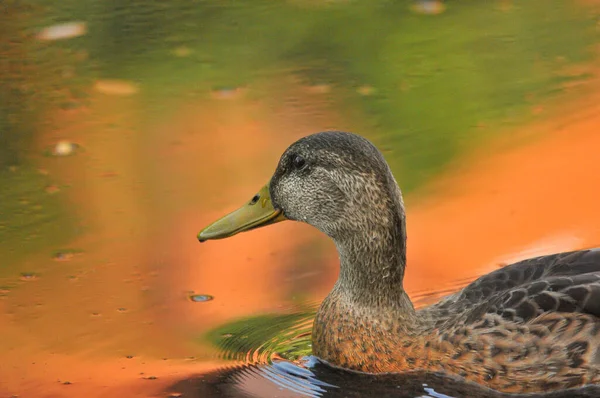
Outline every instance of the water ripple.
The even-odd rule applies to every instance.
[[[250,397],[311,398],[357,398],[361,397],[374,398],[384,397],[407,398],[540,398],[590,398],[600,396],[600,386],[591,386],[551,393],[521,395],[500,393],[459,379],[439,374],[416,372],[401,374],[388,374],[374,375],[349,371],[332,367],[314,357],[307,357],[296,363],[285,361],[277,361],[269,365],[244,365],[222,369],[211,373],[188,378],[177,381],[168,387],[165,392],[184,398],[206,398],[215,397],[246,398]]]
[[[275,397],[285,398],[308,397],[312,398],[329,397],[374,397],[429,398],[490,397],[495,398],[524,397],[520,395],[503,394],[452,376],[423,372],[409,372],[401,374],[385,374],[373,375],[336,368],[311,355],[311,330],[317,304],[310,304],[291,309],[289,313],[259,315],[238,320],[222,326],[203,336],[219,350],[218,358],[239,362],[243,364],[220,369],[211,373],[178,381],[166,391],[182,397]],[[440,290],[425,290],[412,294],[415,305],[421,307],[430,304],[470,283],[474,278],[454,282]],[[600,386],[583,388],[545,394],[527,395],[528,398],[542,397],[547,398],[588,398],[600,396]]]

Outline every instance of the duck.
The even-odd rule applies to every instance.
[[[371,374],[421,372],[443,373],[505,393],[544,392],[600,384],[600,249],[579,250],[536,257],[508,265],[480,277],[461,290],[423,308],[415,309],[403,285],[406,266],[406,217],[402,193],[383,154],[367,139],[357,134],[339,131],[325,131],[306,136],[291,144],[284,152],[269,182],[242,207],[207,226],[196,236],[200,242],[231,237],[236,234],[287,220],[299,221],[313,226],[334,241],[340,260],[339,276],[332,289],[318,309],[312,327],[312,349],[315,356],[334,367]]]

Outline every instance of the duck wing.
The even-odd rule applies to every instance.
[[[600,383],[600,249],[593,249],[563,253],[533,258],[510,265],[481,277],[459,292],[420,312],[423,317],[429,319],[442,345],[453,359],[479,361],[481,371],[487,381],[499,388],[518,389],[524,385],[535,384],[536,388],[545,390]],[[460,366],[456,365],[456,371],[460,373]],[[445,366],[453,366],[451,362]]]
[[[450,296],[428,309],[437,314],[438,324],[446,321],[458,311],[465,315],[462,320],[465,324],[479,321],[485,313],[495,313],[507,319],[519,322],[526,322],[546,312],[575,313],[588,314],[600,320],[600,248],[562,253],[532,258],[509,265],[481,277],[456,294]]]

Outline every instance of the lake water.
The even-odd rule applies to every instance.
[[[424,3],[409,1],[169,1],[9,1],[0,7],[0,396],[5,397],[364,397],[469,397],[506,396],[440,375],[418,374],[374,376],[355,374],[330,367],[310,354],[310,327],[317,307],[337,279],[338,261],[333,243],[313,228],[295,222],[282,223],[224,240],[199,244],[195,236],[205,225],[249,200],[270,177],[283,150],[295,140],[310,133],[332,129],[358,132],[373,141],[383,152],[404,192],[408,227],[408,267],[404,286],[417,306],[428,305],[498,267],[527,257],[600,245],[600,224],[597,149],[600,144],[599,3],[551,0]]]

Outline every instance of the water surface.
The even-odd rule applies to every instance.
[[[0,395],[71,397],[189,396],[193,397],[326,396],[495,396],[489,391],[438,375],[367,376],[336,370],[310,356],[310,326],[318,304],[333,286],[339,269],[334,244],[309,226],[289,222],[201,245],[195,240],[198,229],[248,200],[269,179],[283,150],[293,141],[312,132],[333,129],[355,131],[371,139],[385,154],[404,192],[408,219],[408,267],[405,286],[417,306],[427,305],[504,264],[535,255],[600,245],[597,178],[600,114],[597,65],[598,9],[592,4],[559,0],[451,2],[441,14],[417,14],[409,1],[339,2],[284,1],[234,2],[105,1],[92,4],[71,1],[5,2],[0,28],[0,67]]]

